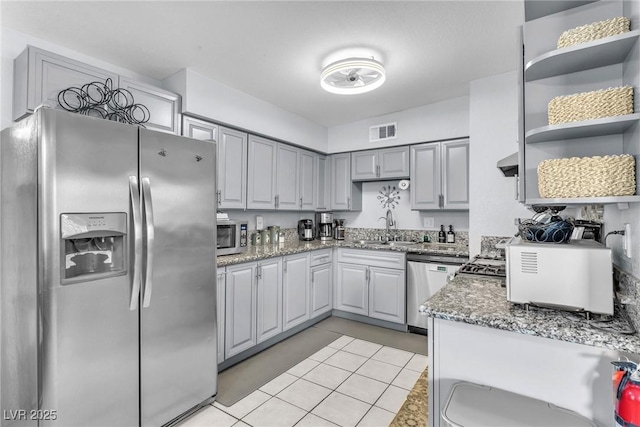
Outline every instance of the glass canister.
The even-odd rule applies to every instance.
[[[262,243],[262,245],[269,245],[271,241],[270,240],[271,234],[270,236],[270,231],[269,229],[265,229],[261,231]]]
[[[254,231],[251,236],[251,241],[252,245],[257,246],[262,245],[262,236],[260,231]]]
[[[278,244],[280,240],[280,227],[278,226],[269,226],[270,236],[270,240],[271,244]]]

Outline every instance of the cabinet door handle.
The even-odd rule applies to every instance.
[[[380,177],[380,166],[378,165],[376,165],[376,177]]]
[[[219,190],[217,191],[218,205],[221,205],[221,190]]]
[[[303,204],[303,199],[301,196],[300,201],[300,208],[302,208]]]
[[[283,270],[286,274],[287,270],[287,261],[284,261],[283,264]]]
[[[439,207],[442,208],[444,207],[444,195],[440,194],[439,197]]]
[[[351,199],[349,196],[347,199],[347,207],[349,211],[351,208]]]

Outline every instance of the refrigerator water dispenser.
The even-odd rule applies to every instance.
[[[99,279],[126,274],[127,265],[126,260],[126,213],[89,213],[87,214],[62,214],[60,227],[61,233],[61,270],[62,274],[61,283],[66,284]]]

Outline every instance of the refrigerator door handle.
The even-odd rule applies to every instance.
[[[147,239],[146,244],[146,260],[145,283],[143,291],[143,308],[149,307],[152,293],[152,284],[153,263],[154,255],[153,251],[154,241],[154,235],[155,231],[154,227],[153,210],[153,205],[151,196],[150,181],[148,177],[144,177],[142,180],[142,203],[144,208],[145,216],[146,235]]]
[[[133,311],[137,309],[138,305],[141,282],[142,254],[142,220],[140,206],[140,196],[137,176],[129,176],[129,185],[133,219],[133,228],[132,233],[134,237],[133,279],[130,302],[130,310]]]

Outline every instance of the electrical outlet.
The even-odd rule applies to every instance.
[[[630,258],[632,257],[632,253],[631,226],[629,223],[625,223],[624,226],[625,233],[624,236],[624,240],[623,244],[625,256],[629,258]]]
[[[264,224],[263,217],[260,215],[256,215],[256,230],[261,230],[264,228]]]
[[[427,217],[423,218],[423,224],[424,228],[434,228],[435,226],[434,218],[432,217]]]

